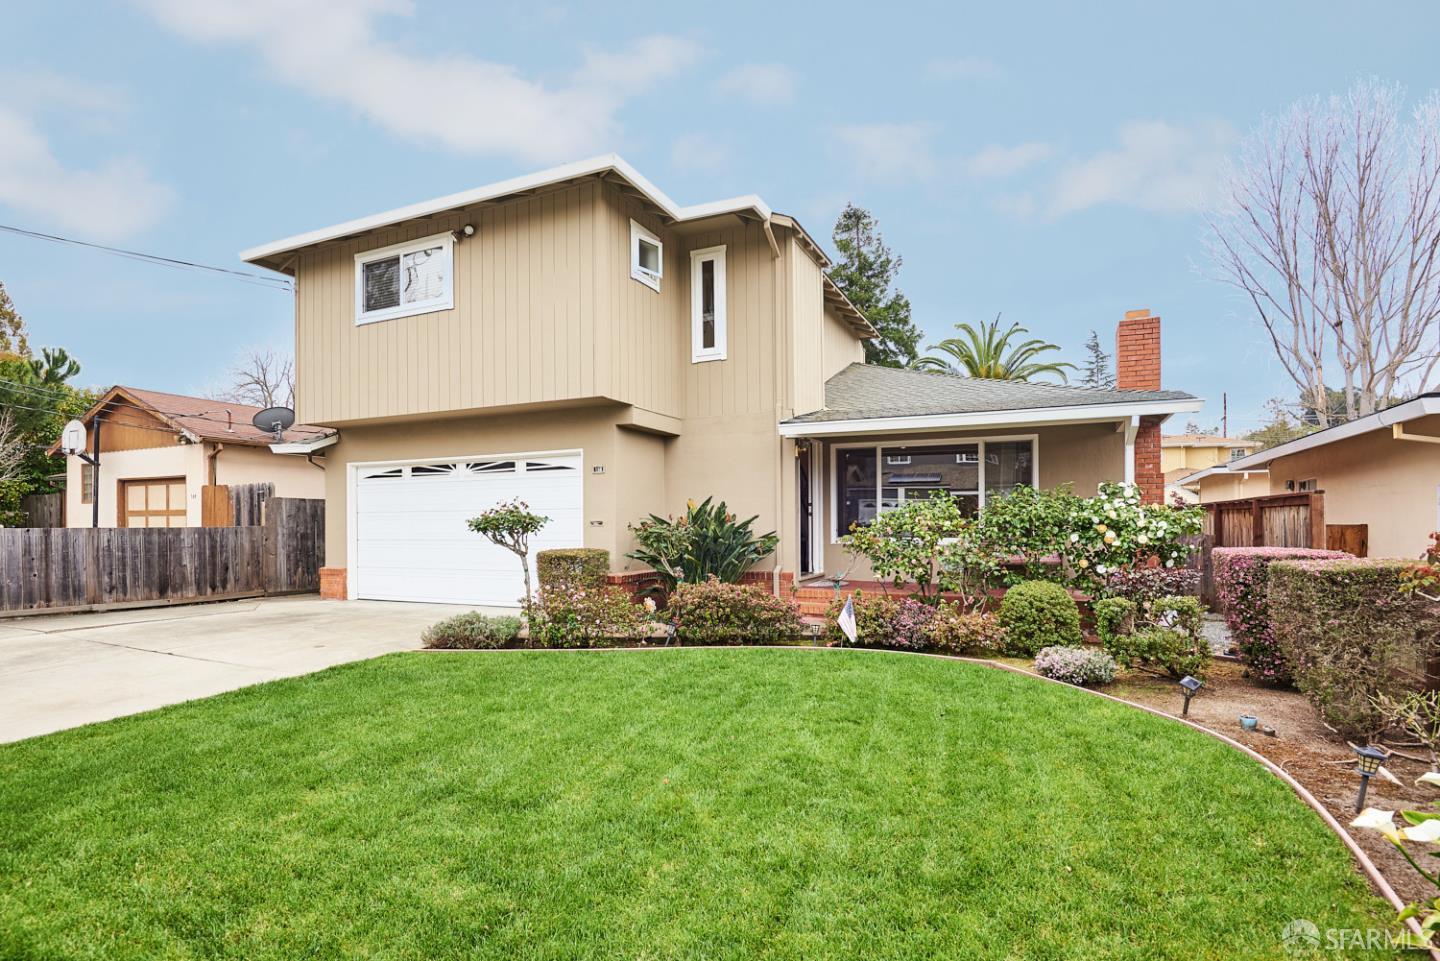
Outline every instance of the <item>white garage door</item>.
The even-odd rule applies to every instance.
[[[518,557],[470,531],[465,521],[500,502],[519,497],[551,521],[531,540],[532,569],[535,552],[549,548],[583,546],[581,455],[451,461],[357,468],[354,516],[356,555],[352,568],[358,598],[517,607],[525,590]]]

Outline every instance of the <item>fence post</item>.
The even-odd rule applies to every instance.
[[[1323,492],[1311,492],[1308,500],[1310,548],[1327,548],[1327,541]]]
[[[1252,526],[1251,542],[1249,546],[1256,547],[1265,545],[1264,509],[1262,502],[1257,498],[1251,500]]]

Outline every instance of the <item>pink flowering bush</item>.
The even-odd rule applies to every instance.
[[[1007,648],[1006,635],[996,614],[970,610],[960,603],[945,602],[939,605],[929,626],[930,643],[933,648],[946,653],[979,656],[987,656],[1005,653]]]
[[[1103,651],[1091,648],[1072,646],[1051,646],[1042,649],[1036,656],[1034,664],[1036,672],[1046,677],[1079,686],[1090,684],[1107,684],[1114,680],[1117,668],[1115,659]]]
[[[1367,738],[1383,729],[1387,724],[1382,707],[1384,701],[1424,688],[1427,662],[1436,652],[1440,634],[1440,606],[1399,589],[1410,561],[1395,559],[1348,559],[1280,561],[1269,565],[1269,612],[1274,642],[1292,673],[1296,686],[1309,697],[1329,725],[1346,737]]]
[[[920,651],[932,646],[931,629],[937,615],[937,607],[908,598],[898,598],[855,591],[853,599],[858,645]],[[827,640],[833,643],[840,643],[844,637],[836,622],[845,602],[843,598],[832,603],[827,615],[828,623]]]
[[[649,617],[645,608],[634,603],[628,591],[618,586],[586,584],[583,578],[553,577],[543,584],[538,599],[528,612],[529,636],[532,645],[547,647],[589,647],[616,641],[645,639],[649,634]]]
[[[680,583],[670,598],[668,612],[674,623],[679,641],[689,644],[770,644],[787,642],[798,636],[802,629],[799,611],[793,603],[757,586],[723,582],[712,575],[700,583]]]
[[[1268,599],[1268,570],[1273,561],[1344,559],[1352,556],[1343,552],[1301,548],[1260,547],[1256,548],[1216,548],[1213,552],[1214,580],[1218,604],[1250,676],[1262,682],[1273,684],[1288,684],[1291,680],[1291,672],[1276,642],[1272,628]]]

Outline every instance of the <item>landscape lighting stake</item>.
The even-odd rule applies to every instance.
[[[1362,779],[1355,806],[1356,813],[1363,810],[1370,778],[1377,773],[1382,762],[1388,755],[1381,749],[1368,745],[1354,749],[1358,757],[1357,772]]]
[[[1182,711],[1182,716],[1188,716],[1189,709],[1191,700],[1196,693],[1203,685],[1203,681],[1188,675],[1179,681],[1184,700]]]

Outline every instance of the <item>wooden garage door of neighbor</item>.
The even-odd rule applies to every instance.
[[[144,528],[187,527],[185,479],[181,477],[120,480],[120,506],[119,527]]]

